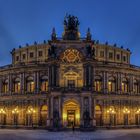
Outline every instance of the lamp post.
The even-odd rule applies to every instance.
[[[32,107],[28,109],[27,113],[28,113],[28,115],[30,115],[30,121],[33,128],[33,115],[36,112],[35,109],[34,109]],[[28,116],[28,119],[29,119],[29,116]],[[32,120],[31,120],[32,119]],[[29,120],[28,121],[29,121]]]
[[[1,107],[0,112],[1,124],[0,122],[2,128],[3,123],[4,125],[5,118],[4,118],[6,113],[4,109],[2,108]]]
[[[124,124],[127,125],[128,125],[128,115],[130,114],[130,110],[128,108],[124,108],[123,112],[124,114]]]
[[[14,124],[17,128],[18,122],[18,116],[19,112],[17,108],[16,108],[12,110],[12,112],[14,119]]]
[[[137,119],[137,125],[140,125],[140,108],[136,111]]]
[[[110,119],[110,126],[112,126],[112,121],[114,125],[115,120],[115,116],[116,112],[115,112],[114,108],[110,107],[107,111],[108,115],[109,113]]]

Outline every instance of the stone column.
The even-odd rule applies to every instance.
[[[93,126],[96,126],[96,113],[95,115],[96,111],[95,109],[96,105],[96,100],[97,99],[93,98],[93,116],[92,114],[93,118],[92,116],[93,120]]]
[[[62,115],[63,117],[62,112],[62,105],[61,96],[59,96],[59,113],[60,121],[60,125],[62,125]]]
[[[103,74],[103,93],[107,93],[107,92],[108,86],[107,88],[108,81],[107,72],[104,71]]]
[[[117,81],[116,85],[117,84],[116,88],[117,92],[117,94],[120,94],[121,92],[121,73],[117,73],[117,78],[116,83]]]
[[[84,68],[83,73],[83,75],[84,87],[86,87],[86,69],[84,65],[83,70]]]
[[[20,94],[22,94],[22,90],[23,86],[22,81],[23,78],[21,77],[23,77],[21,72],[20,75]]]
[[[94,87],[95,77],[95,68],[93,68],[92,71],[93,72],[92,77],[92,91],[95,91],[95,85]]]
[[[53,107],[54,109],[53,104],[53,96],[51,97],[50,108],[50,125],[53,126]]]
[[[80,116],[80,125],[84,125],[83,120],[83,109],[84,111],[83,98],[85,98],[81,96],[81,98],[79,99],[81,99],[80,103],[81,107],[81,110],[80,113],[81,111]]]
[[[39,93],[40,91],[40,86],[38,85],[40,85],[39,72],[37,70],[36,75],[36,92]]]
[[[134,79],[133,75],[130,75],[130,77],[129,86],[128,84],[130,94],[131,94],[135,93],[133,91],[134,83]]]
[[[9,72],[8,78],[9,84],[8,82],[9,93],[11,96],[12,92],[12,76]]]

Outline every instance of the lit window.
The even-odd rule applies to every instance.
[[[5,80],[3,84],[2,90],[3,88],[3,93],[7,93],[9,89],[8,88],[8,80]]]
[[[20,82],[15,82],[14,85],[14,92],[19,93],[20,91]]]
[[[101,91],[101,81],[97,80],[94,82],[95,90],[95,91],[99,91],[97,92]]]
[[[115,90],[115,82],[113,81],[109,81],[108,84],[108,91],[110,92],[114,92]]]
[[[41,91],[48,91],[48,82],[49,81],[45,80],[41,82]]]
[[[122,92],[126,92],[127,94],[128,90],[128,84],[125,80],[123,83],[122,81]]]
[[[33,80],[29,79],[27,81],[27,91],[29,92],[33,92],[35,88],[35,85]]]

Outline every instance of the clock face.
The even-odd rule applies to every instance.
[[[81,62],[82,56],[80,52],[78,50],[74,49],[68,49],[63,52],[65,53],[63,53],[61,58],[62,62],[75,63]]]

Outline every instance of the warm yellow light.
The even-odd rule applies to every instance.
[[[30,110],[29,108],[27,112],[30,114],[37,112],[32,108],[30,108]]]
[[[3,110],[5,109],[0,109],[0,114],[4,114],[7,113]]]
[[[129,114],[130,112],[131,111],[127,108],[126,107],[123,111],[124,114]]]
[[[78,112],[76,115],[76,119],[79,119],[80,118],[80,114]]]
[[[114,109],[113,108],[109,108],[107,111],[107,113],[114,114],[116,113]]]
[[[16,108],[12,110],[12,114],[18,114],[19,112],[20,111]]]
[[[67,114],[63,113],[63,119],[66,119],[67,118]]]
[[[108,84],[111,85],[111,82],[109,80]]]

